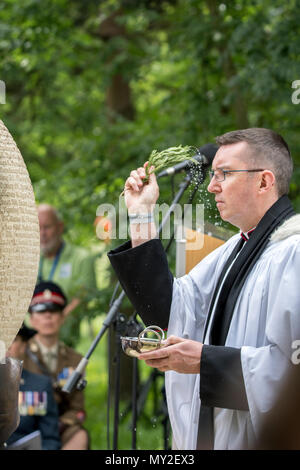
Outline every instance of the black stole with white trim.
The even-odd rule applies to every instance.
[[[223,346],[226,340],[236,302],[246,280],[254,265],[262,254],[268,243],[271,235],[274,230],[287,219],[294,215],[294,211],[288,197],[284,195],[268,210],[259,223],[244,247],[244,243],[243,239],[239,240],[224,266],[215,289],[208,314],[204,331],[203,341],[206,335],[209,322],[212,312],[214,311],[209,338],[210,345],[219,346]],[[197,449],[213,449],[213,441],[214,437],[213,424],[213,407],[201,405],[198,430]],[[231,264],[232,265],[220,290],[223,279]],[[221,291],[216,304],[216,300],[219,290]]]
[[[238,251],[242,248],[243,242],[239,241],[233,251],[223,269],[218,281],[210,307],[206,324],[208,324],[213,309],[214,313],[210,334],[210,344],[215,345],[224,345],[237,299],[247,278],[253,267],[265,249],[269,241],[272,232],[284,221],[294,215],[294,210],[287,196],[285,194],[273,204],[260,221],[246,244],[237,256]],[[219,287],[226,272],[235,257],[237,257],[227,276],[221,289],[216,306],[214,308],[214,303]],[[204,339],[207,329],[206,325],[204,333]]]

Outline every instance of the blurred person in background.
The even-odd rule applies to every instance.
[[[82,358],[80,354],[59,340],[59,333],[64,320],[63,312],[67,304],[67,299],[62,289],[56,284],[52,282],[41,282],[36,286],[29,309],[31,327],[38,331],[36,335],[28,341],[23,367],[32,372],[46,375],[51,378],[54,391],[54,396],[58,405],[59,415],[59,427],[62,446],[62,450],[86,450],[89,446],[89,436],[83,425],[85,417],[84,398],[84,391],[75,389],[70,395],[62,391],[63,386]]]
[[[52,383],[49,377],[33,373],[23,368],[22,373],[19,391],[19,404],[20,422],[18,427],[6,442],[8,446],[12,444],[35,431],[40,431],[41,435],[42,450],[58,450],[61,446],[58,423],[58,411],[56,402],[53,395]],[[7,356],[23,361],[24,359],[27,343],[37,332],[23,325],[19,331],[14,341],[8,350]]]
[[[38,214],[40,230],[40,237],[41,253],[38,278],[39,282],[44,281],[52,281],[61,286],[70,301],[65,307],[63,312],[64,316],[67,320],[62,327],[60,333],[60,339],[70,346],[74,346],[79,338],[80,328],[80,321],[87,311],[87,304],[89,299],[96,295],[96,281],[94,259],[92,255],[84,248],[72,245],[64,240],[63,236],[64,228],[64,224],[56,209],[50,205],[46,204],[42,204],[38,206]]]

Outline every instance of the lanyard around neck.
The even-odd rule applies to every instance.
[[[57,252],[52,264],[51,268],[50,273],[47,280],[52,280],[56,269],[58,264],[63,250],[65,245],[65,242],[62,242]],[[40,260],[39,267],[39,271],[38,278],[40,282],[43,280],[43,269],[44,257],[41,257]]]

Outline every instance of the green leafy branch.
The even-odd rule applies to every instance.
[[[186,160],[190,160],[197,165],[199,163],[192,157],[195,153],[195,147],[189,146],[183,146],[181,145],[176,147],[171,147],[161,151],[155,150],[152,151],[149,158],[149,162],[147,168],[147,178],[143,181],[147,182],[151,173],[156,173],[161,170],[165,168],[181,162]],[[150,170],[153,165],[155,169]]]

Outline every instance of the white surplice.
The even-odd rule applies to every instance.
[[[250,411],[214,409],[214,449],[242,449],[254,447],[261,421],[272,406],[284,379],[288,366],[291,362],[293,351],[293,342],[300,339],[300,215],[296,215],[284,223],[272,236],[265,250],[254,266],[244,284],[236,303],[226,341],[225,346],[241,348],[241,359],[243,376]],[[168,332],[168,336],[173,335],[202,342],[205,322],[213,292],[223,267],[239,238],[239,233],[209,255],[187,275],[174,280],[172,304]],[[201,374],[180,374],[170,370],[166,375],[166,390],[169,414],[172,427],[174,448],[190,450],[196,448],[200,401],[199,395]],[[209,328],[204,343],[208,344]]]

